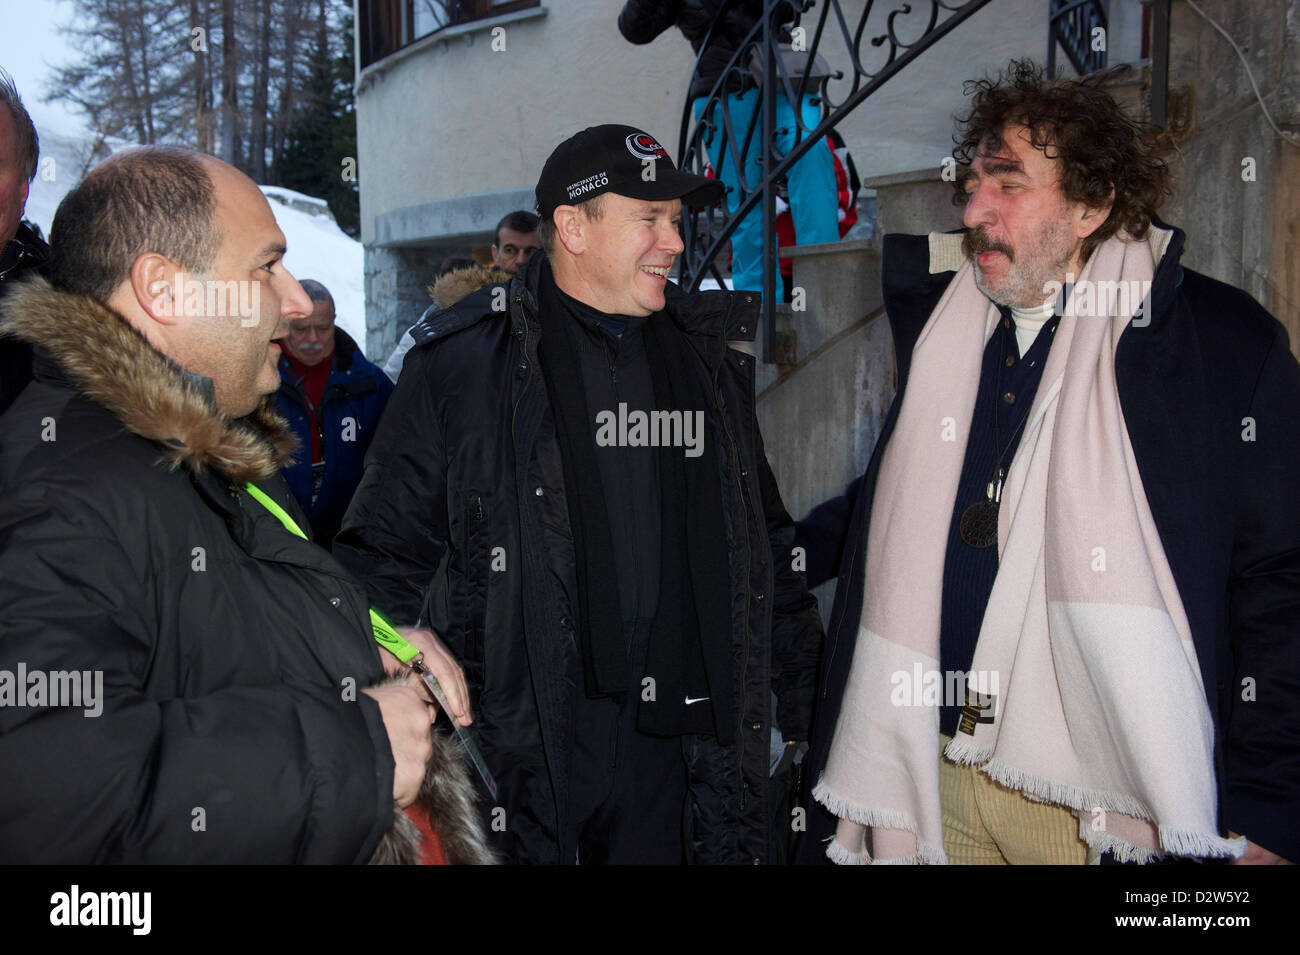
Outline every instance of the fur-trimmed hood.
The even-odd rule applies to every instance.
[[[173,468],[184,466],[198,475],[208,466],[241,483],[267,478],[288,462],[297,444],[283,419],[274,410],[274,395],[267,396],[247,418],[234,420],[216,410],[211,379],[185,370],[155,348],[115,310],[87,296],[58,290],[43,279],[34,279],[11,292],[0,307],[0,326],[4,333],[29,343],[54,362],[72,385],[91,400],[105,407],[132,432],[160,445],[163,459]]]
[[[440,309],[448,308],[479,289],[494,284],[510,282],[514,276],[494,266],[468,266],[453,270],[441,276],[427,289],[435,305]]]
[[[477,805],[478,797],[465,763],[462,746],[446,733],[435,730],[432,737],[433,753],[426,767],[425,779],[413,807],[426,818],[436,833],[447,863],[453,865],[494,865],[499,861],[489,847]],[[375,865],[421,865],[424,859],[423,836],[415,822],[401,808],[394,808],[394,827],[385,834],[369,862]],[[398,677],[384,682],[389,685],[403,682],[406,678]]]

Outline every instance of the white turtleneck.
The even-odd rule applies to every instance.
[[[1016,330],[1017,345],[1021,356],[1026,354],[1044,324],[1053,317],[1056,300],[1055,296],[1039,307],[1025,308],[1012,307],[1011,311]]]

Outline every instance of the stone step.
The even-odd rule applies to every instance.
[[[792,302],[786,308],[787,321],[798,337],[798,353],[813,353],[825,343],[880,307],[880,245],[876,238],[788,248],[786,252],[793,264]]]
[[[942,169],[938,167],[869,178],[863,181],[863,190],[872,189],[876,197],[878,234],[902,233],[907,234],[924,234],[934,231],[946,231],[962,227],[963,206],[953,204],[954,192],[953,182],[942,178]]]
[[[775,323],[780,364],[757,363],[758,418],[765,438],[768,455],[789,512],[799,519],[812,507],[838,494],[865,469],[896,389],[896,366],[891,333],[884,313],[881,278],[882,234],[898,232],[916,234],[961,227],[962,208],[952,204],[953,188],[937,168],[869,179],[863,185],[874,193],[876,220],[868,238],[783,249],[793,263],[793,303],[777,305]],[[761,326],[754,353],[761,355],[763,332]]]

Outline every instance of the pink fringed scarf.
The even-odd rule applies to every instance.
[[[1058,327],[1002,496],[999,517],[999,568],[974,654],[971,689],[995,692],[983,722],[964,723],[945,753],[1036,800],[1070,807],[1080,818],[1080,836],[1095,850],[1113,849],[1121,860],[1146,861],[1165,853],[1200,856],[1241,855],[1245,842],[1217,835],[1212,723],[1187,620],[1142,487],[1118,398],[1114,367],[1115,347],[1143,296],[1132,297],[1125,315],[1110,307],[1115,281],[1147,293],[1165,236],[1153,233],[1150,244],[1115,236],[1102,244],[1085,267]],[[948,531],[975,401],[984,347],[999,317],[996,309],[975,285],[972,265],[964,263],[917,339],[900,415],[879,470],[868,540],[863,612],[852,666],[828,761],[813,795],[842,819],[827,854],[838,863],[945,863],[938,777],[938,707],[894,704],[897,674],[938,670],[942,575]],[[951,255],[959,236],[931,235],[932,260]]]

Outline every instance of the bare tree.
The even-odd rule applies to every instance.
[[[212,151],[214,138],[211,63],[207,42],[211,30],[210,13],[210,0],[189,0],[190,47],[192,56],[189,81],[191,88],[191,124],[193,128],[193,144],[196,149],[208,153]]]
[[[281,182],[280,166],[297,102],[296,90],[305,70],[305,64],[299,50],[309,0],[283,0],[281,18],[284,41],[280,58],[280,70],[277,80],[278,96],[272,122],[272,145],[273,163],[270,173],[273,182]]]
[[[303,108],[335,110],[342,108],[310,91],[321,57],[334,58],[342,41],[336,34],[349,20],[349,0],[74,0],[76,14],[66,31],[80,59],[59,71],[46,99],[61,98],[84,111],[99,141],[123,138],[142,144],[166,142],[183,144],[220,156],[264,184],[278,184],[284,172],[284,157]]]
[[[184,70],[176,54],[188,38],[181,0],[78,0],[73,21],[65,28],[70,43],[83,57],[78,63],[56,70],[54,83],[45,99],[63,99],[84,110],[96,132],[105,137],[124,137],[146,145],[172,135],[183,123],[183,110],[179,109]]]
[[[250,140],[249,173],[257,182],[265,182],[267,169],[266,156],[268,124],[268,93],[270,78],[270,60],[272,0],[254,0],[260,16],[256,42],[257,62],[253,85],[252,110],[249,116],[250,126]]]
[[[222,73],[221,96],[221,133],[220,158],[233,165],[239,163],[238,70],[236,28],[236,0],[222,0]]]

